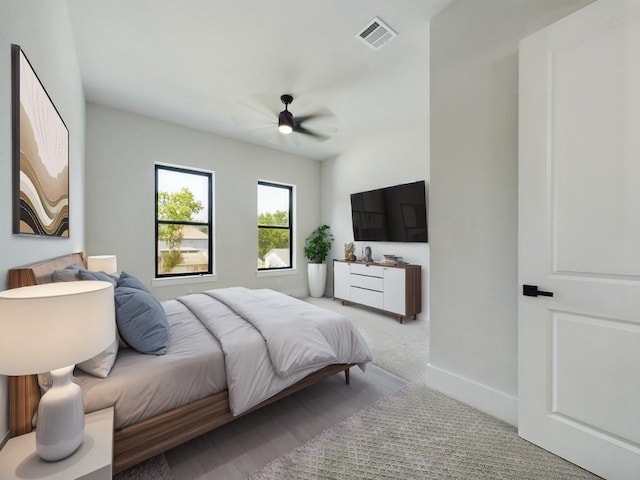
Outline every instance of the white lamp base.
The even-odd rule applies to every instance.
[[[51,371],[53,385],[42,397],[39,402],[36,432],[36,451],[39,457],[47,461],[56,461],[66,458],[76,451],[82,442],[84,435],[84,409],[81,389],[77,384],[73,383],[72,376],[74,365]]]

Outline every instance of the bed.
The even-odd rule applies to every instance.
[[[268,379],[262,375],[264,359],[257,356],[252,361],[255,368],[240,367],[240,372],[255,370],[258,374],[246,386],[237,379],[243,375],[226,372],[230,365],[241,361],[245,354],[230,356],[229,347],[234,341],[219,340],[215,335],[221,327],[209,322],[210,312],[214,308],[216,317],[230,318],[238,311],[251,317],[266,301],[281,295],[283,304],[276,314],[306,314],[305,320],[313,320],[300,301],[269,291],[236,288],[213,290],[162,303],[171,322],[172,342],[170,350],[173,355],[153,356],[138,354],[130,348],[119,354],[111,374],[104,380],[79,372],[75,379],[83,390],[86,412],[114,405],[115,409],[114,442],[114,474],[155,455],[227,423],[337,373],[343,372],[349,385],[349,369],[356,364],[362,366],[372,359],[370,351],[355,329],[355,333],[321,320],[322,331],[338,353],[323,363],[289,370],[286,361],[282,378]],[[9,399],[10,435],[14,436],[31,431],[33,418],[40,396],[40,388],[36,375],[9,377]],[[84,264],[82,254],[76,253],[9,270],[9,288],[52,282],[54,271]],[[189,395],[165,400],[160,393],[159,383],[172,371],[177,384],[171,383],[179,397],[191,384],[196,390]],[[188,326],[183,320],[185,307],[194,308],[203,326]],[[124,414],[123,401],[131,402],[131,398],[145,398],[145,405]],[[110,386],[128,381],[136,387],[119,389],[125,393],[113,394]],[[194,332],[194,328],[211,330],[211,334]],[[241,302],[231,308],[226,304],[228,300]],[[269,339],[270,332],[253,334]],[[256,322],[270,323],[258,315]],[[204,344],[205,349],[197,349],[195,344]],[[270,368],[279,368],[275,360]],[[282,355],[289,358],[286,349]],[[311,317],[318,313],[312,310]]]

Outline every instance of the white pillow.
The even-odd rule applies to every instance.
[[[97,355],[81,363],[77,364],[77,367],[85,372],[100,378],[107,378],[116,360],[119,346],[118,338],[116,338],[109,347]]]

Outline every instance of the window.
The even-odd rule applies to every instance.
[[[212,206],[213,192],[213,172],[156,164],[155,169],[156,215],[156,278],[209,274],[213,274],[213,210]]]
[[[259,181],[258,186],[258,253],[257,264],[258,270],[265,270],[288,269],[292,268],[293,209],[293,187],[291,186]]]

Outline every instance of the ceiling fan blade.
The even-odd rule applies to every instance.
[[[299,133],[310,136],[317,139],[321,141],[323,140],[327,140],[329,137],[310,130],[304,127],[298,123],[297,122],[293,130],[294,133]]]
[[[333,119],[335,116],[331,110],[325,108],[321,110],[311,114],[298,116],[295,117],[298,122],[302,123],[307,121],[314,120],[320,118],[325,118],[329,117]]]
[[[318,118],[322,117],[316,114],[309,114],[311,115],[297,116],[296,115],[295,120],[300,123],[306,122],[310,120],[313,120],[317,118]]]

